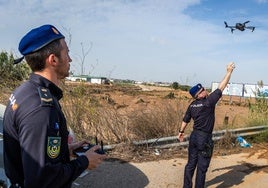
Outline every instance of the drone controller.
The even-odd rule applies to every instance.
[[[95,138],[96,144],[88,144],[85,146],[78,148],[73,151],[75,155],[79,156],[83,155],[86,151],[93,147],[93,146],[98,145],[98,141],[96,136]],[[100,154],[105,154],[105,152],[103,148],[103,143],[101,140],[100,146],[102,147],[94,151],[97,153]]]

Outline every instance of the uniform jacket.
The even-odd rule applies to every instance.
[[[62,98],[62,90],[48,80],[36,74],[31,74],[30,79],[17,88],[10,97],[4,116],[4,129],[3,133],[4,139],[4,159],[5,171],[12,184],[18,184],[26,188],[36,187],[40,188],[45,187],[71,187],[72,182],[88,167],[88,160],[85,156],[81,156],[71,162],[68,147],[68,132],[65,118],[58,101]]]
[[[214,127],[215,117],[215,107],[218,101],[221,97],[223,92],[219,89],[217,89],[211,93],[208,97],[201,99],[197,99],[192,102],[189,106],[187,110],[183,119],[184,122],[189,123],[192,117],[193,121],[194,119],[194,124],[193,128],[208,133],[212,133]]]

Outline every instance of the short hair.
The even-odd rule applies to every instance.
[[[61,54],[62,53],[60,53],[63,48],[63,47],[60,41],[62,39],[58,39],[45,46],[36,52],[25,55],[25,60],[26,58],[27,63],[30,67],[33,72],[37,71],[41,71],[45,68],[46,58],[51,54],[56,54],[54,55],[60,58]]]

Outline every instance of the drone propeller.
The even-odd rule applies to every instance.
[[[250,22],[251,21],[248,21],[244,22],[244,24],[246,24]]]
[[[224,21],[225,26],[227,29],[228,25],[227,22]]]

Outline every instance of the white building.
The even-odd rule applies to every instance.
[[[80,75],[82,76],[74,76],[66,77],[66,80],[76,82],[82,82],[80,81],[88,82],[94,84],[109,84],[110,80],[105,77],[93,77],[85,75]]]

